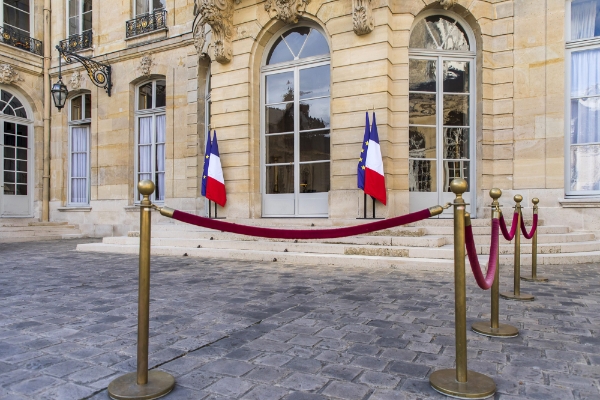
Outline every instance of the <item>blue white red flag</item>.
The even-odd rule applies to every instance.
[[[386,203],[386,190],[382,156],[380,147],[375,114],[373,116],[373,124],[371,129],[365,164],[365,193],[378,200],[385,205]]]
[[[366,116],[366,122],[363,141],[362,144],[362,148],[357,169],[357,184],[358,188],[364,190],[365,186],[365,169],[366,169],[365,165],[369,140],[370,136],[369,117],[367,111]]]
[[[218,204],[223,207],[226,203],[226,192],[222,168],[220,158],[217,139],[217,135],[215,130],[211,147],[207,177],[206,194],[206,198]]]
[[[202,179],[201,194],[206,197],[206,190],[208,174],[209,161],[211,152],[211,134],[209,130],[208,133],[208,139],[206,145],[203,169]]]

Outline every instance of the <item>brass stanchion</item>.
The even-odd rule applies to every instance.
[[[149,318],[150,280],[150,255],[151,233],[151,216],[152,204],[149,197],[154,191],[155,187],[153,181],[146,180],[138,182],[138,192],[144,196],[140,206],[140,237],[139,260],[139,283],[138,316],[137,370],[137,372],[127,374],[113,380],[108,387],[108,393],[111,398],[118,400],[146,400],[159,398],[169,393],[175,385],[175,380],[172,375],[162,371],[148,371]]]
[[[536,282],[546,282],[549,280],[546,278],[537,276],[537,244],[538,230],[537,227],[532,240],[532,273],[531,277],[526,277],[522,276],[521,279],[525,281]],[[533,212],[536,216],[538,213],[538,208],[539,198],[532,198],[533,208]]]
[[[455,297],[455,317],[456,369],[444,369],[433,372],[430,376],[430,384],[434,390],[449,396],[466,399],[482,399],[492,396],[496,390],[496,386],[493,380],[485,375],[472,371],[467,370],[466,308],[465,246],[465,212],[466,204],[461,195],[468,189],[467,181],[463,179],[454,179],[449,187],[456,196],[454,204],[454,257]]]
[[[477,333],[485,336],[498,337],[513,337],[518,336],[519,332],[517,328],[511,325],[499,323],[499,279],[500,261],[499,252],[498,252],[494,282],[491,288],[491,318],[490,322],[476,322],[472,324],[472,330]],[[498,200],[502,194],[501,190],[495,188],[490,190],[490,196],[493,200],[491,207],[492,209],[492,220],[500,217],[501,213],[499,202]]]
[[[518,213],[517,224],[514,240],[515,244],[514,257],[514,291],[501,293],[500,296],[505,299],[524,301],[533,301],[534,297],[533,295],[520,292],[520,233],[521,235],[520,227],[522,216],[522,209],[521,202],[524,198],[520,195],[514,195],[514,201],[516,202],[515,211]]]

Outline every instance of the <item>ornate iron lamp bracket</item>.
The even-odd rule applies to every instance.
[[[66,64],[71,64],[79,61],[85,68],[90,78],[95,85],[106,90],[109,97],[111,96],[112,82],[111,76],[112,68],[110,65],[97,62],[91,59],[64,49],[57,45],[56,48],[64,60]]]

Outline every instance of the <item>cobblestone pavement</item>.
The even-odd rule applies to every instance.
[[[453,281],[452,272],[405,272],[388,269],[358,269],[204,260],[182,257],[154,257],[152,266],[150,364],[175,375],[177,387],[166,399],[356,399],[369,400],[446,398],[431,390],[427,379],[433,370],[454,366]],[[137,259],[133,256],[75,252],[74,241],[0,244],[0,399],[107,399],[106,388],[111,379],[135,370],[137,294]],[[493,377],[499,389],[495,399],[600,399],[600,265],[542,267],[542,273],[552,279],[548,284],[523,283],[522,290],[537,295],[535,303],[501,301],[501,318],[521,328],[521,336],[511,339],[492,339],[468,332],[469,368]],[[489,293],[479,290],[470,275],[468,281],[468,322],[489,318]],[[501,289],[512,288],[511,271],[504,267]]]

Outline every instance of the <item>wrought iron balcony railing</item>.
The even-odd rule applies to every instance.
[[[7,44],[14,47],[22,49],[28,51],[37,55],[43,56],[43,45],[41,41],[37,40],[25,35],[18,30],[6,25],[4,26],[0,26],[0,42]]]
[[[163,9],[158,9],[151,13],[138,16],[137,18],[130,20],[126,22],[126,38],[128,38],[166,28],[166,17],[167,11]]]
[[[66,39],[59,42],[59,45],[62,50],[73,52],[88,49],[92,47],[92,39],[93,35],[91,30],[87,30],[81,34],[72,35]]]

